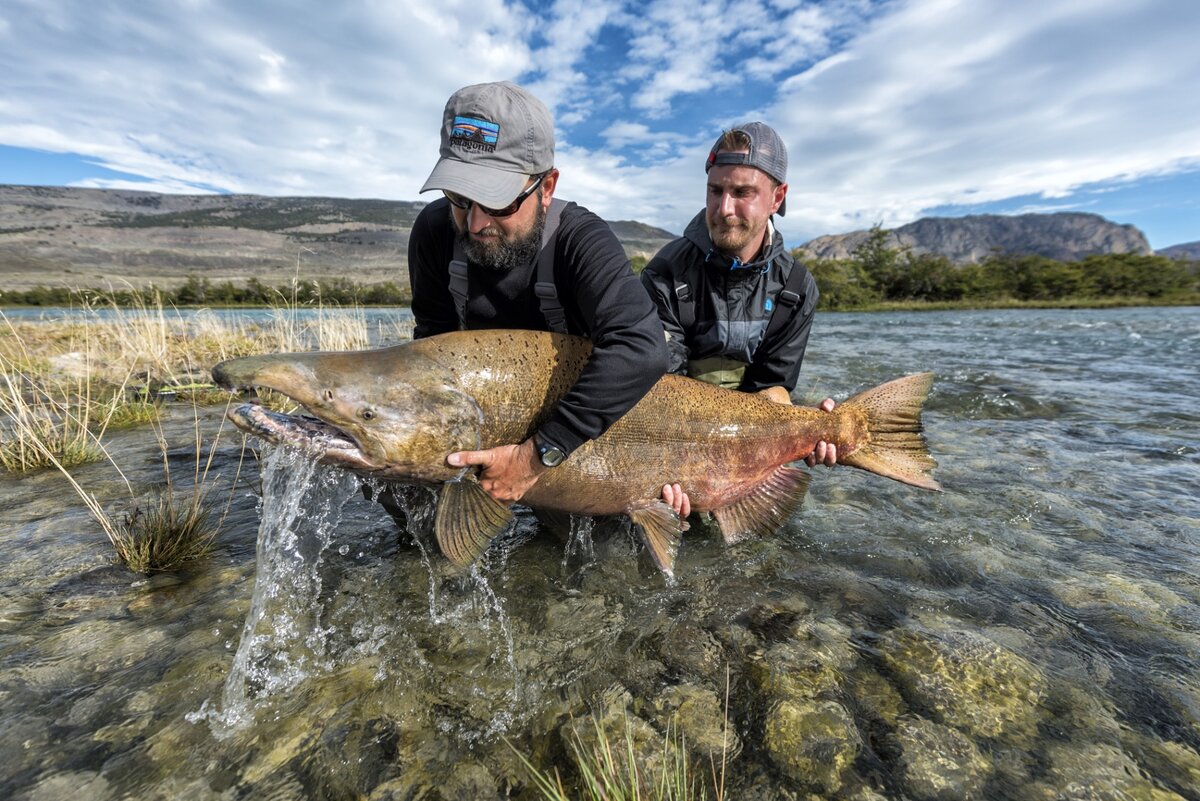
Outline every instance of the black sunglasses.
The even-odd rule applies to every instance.
[[[507,206],[500,209],[494,209],[478,204],[474,201],[459,194],[446,190],[442,190],[448,201],[455,207],[466,211],[475,205],[488,216],[498,218],[510,216],[518,211],[525,200],[537,190],[548,172],[537,176],[535,181],[518,195],[514,201]]]

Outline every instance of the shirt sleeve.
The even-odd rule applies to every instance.
[[[458,313],[449,286],[449,263],[453,256],[453,232],[449,218],[449,203],[442,198],[423,208],[412,225],[408,247],[408,265],[412,299],[411,308],[414,319],[414,340],[459,329]]]
[[[671,257],[667,250],[672,246],[668,244],[644,268],[641,275],[641,282],[654,303],[656,310],[665,332],[668,351],[668,372],[682,375],[686,374],[690,353],[686,343],[686,337],[679,315],[674,276],[670,269]]]
[[[540,437],[569,453],[588,440],[597,438],[644,396],[666,371],[667,353],[664,332],[651,299],[634,274],[622,247],[604,220],[579,207],[564,209],[556,246],[556,279],[559,287],[572,289],[560,298],[565,307],[574,312],[592,344],[592,353],[580,376],[539,430]]]
[[[746,392],[756,392],[772,386],[782,386],[790,392],[794,390],[797,383],[819,296],[819,291],[813,276],[809,272],[805,280],[803,300],[800,307],[780,333],[760,346],[752,363],[746,368],[739,390]],[[801,264],[795,263],[792,269],[804,269]]]

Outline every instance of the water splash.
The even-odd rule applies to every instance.
[[[196,718],[209,717],[218,736],[251,723],[257,706],[272,696],[290,690],[307,677],[332,669],[337,651],[330,648],[333,628],[325,623],[321,567],[342,516],[343,505],[359,488],[359,481],[347,471],[323,468],[306,456],[291,449],[266,448],[263,468],[255,587],[240,643],[224,688],[219,712],[203,706]]]
[[[576,557],[582,560],[585,566],[595,562],[595,550],[592,536],[595,528],[595,517],[571,514],[568,540],[563,554],[562,567],[566,571],[571,560]]]

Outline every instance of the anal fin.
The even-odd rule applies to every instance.
[[[733,544],[753,536],[768,536],[778,530],[802,504],[811,476],[807,471],[785,465],[779,468],[761,484],[741,499],[724,507],[712,510],[727,544]]]
[[[435,534],[440,550],[455,566],[464,567],[470,564],[486,550],[491,541],[505,529],[513,518],[513,513],[493,498],[473,479],[460,479],[443,484],[438,502],[435,526]]]
[[[625,511],[628,517],[638,526],[647,549],[656,566],[667,576],[672,577],[682,533],[688,529],[688,523],[680,518],[671,507],[660,499],[649,499],[636,502]]]

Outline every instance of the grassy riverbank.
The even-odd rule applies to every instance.
[[[83,314],[68,322],[14,321],[0,312],[0,469],[15,475],[47,469],[57,470],[115,548],[118,560],[139,573],[173,570],[204,555],[219,525],[220,498],[213,498],[206,483],[209,460],[223,433],[207,438],[199,425],[199,407],[227,402],[229,394],[216,391],[208,379],[212,364],[249,353],[290,350],[367,348],[373,338],[359,309],[338,309],[301,319],[296,304],[277,304],[269,322],[262,324],[201,313],[182,320],[158,299],[152,303],[98,306],[93,299],[85,308],[105,315]],[[149,491],[126,482],[127,498],[103,500],[76,478],[78,466],[105,460],[121,478],[126,472],[108,447],[109,431],[143,425],[159,449],[162,466],[161,484]],[[168,443],[159,422],[165,414],[190,414],[196,425],[181,468],[178,443]],[[405,338],[410,331],[402,326],[389,333],[395,339]],[[224,433],[240,441],[240,432]]]

